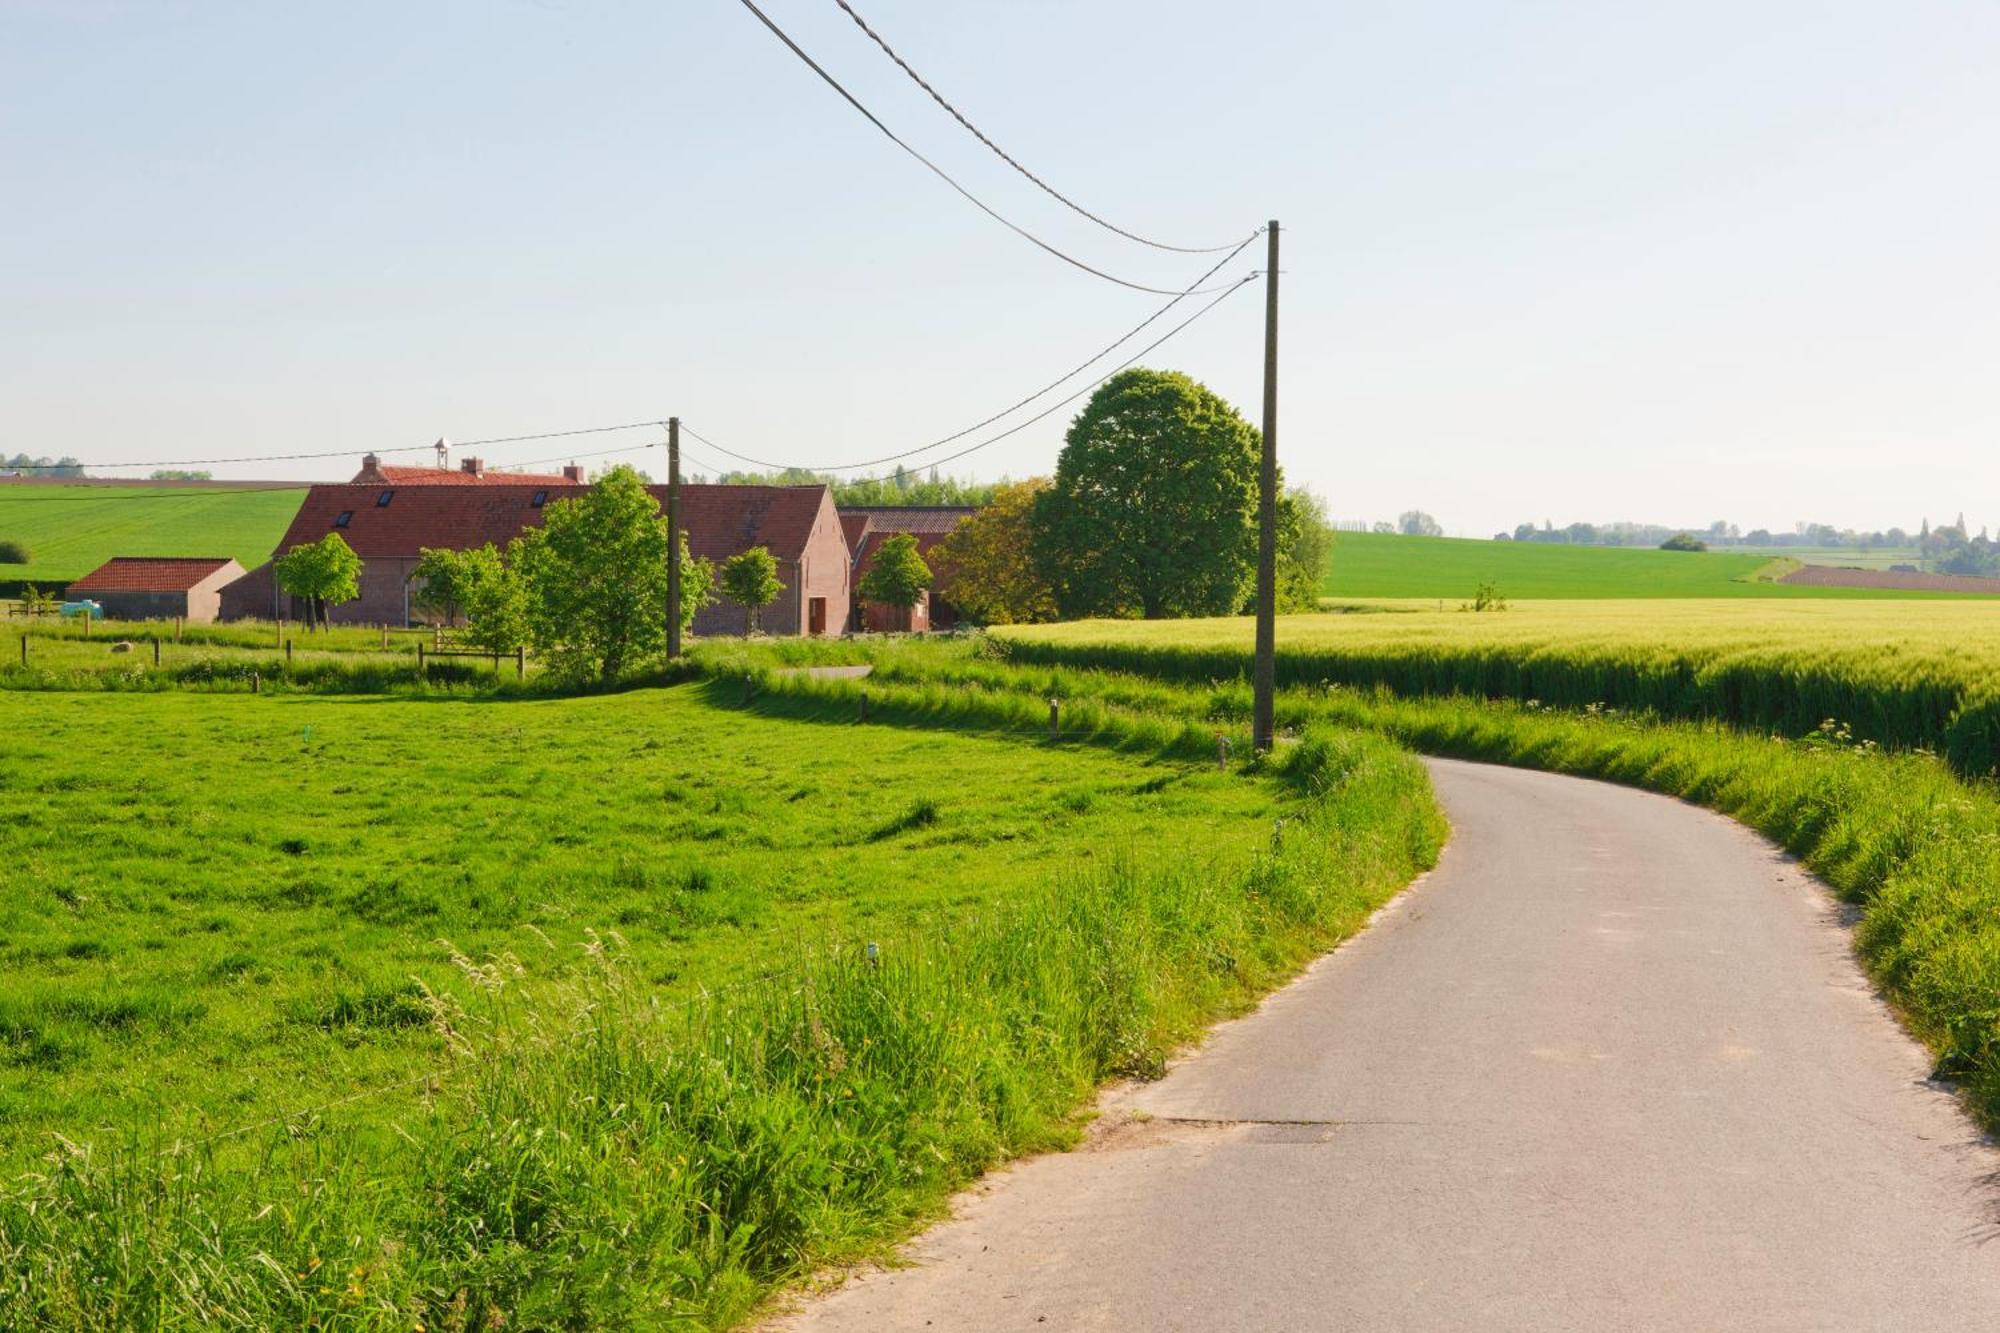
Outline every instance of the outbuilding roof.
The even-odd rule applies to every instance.
[[[231,557],[116,557],[69,585],[73,593],[149,592],[172,593],[189,591],[217,573],[237,565]]]

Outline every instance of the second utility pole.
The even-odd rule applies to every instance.
[[[1276,534],[1277,520],[1277,351],[1278,329],[1279,223],[1272,219],[1267,230],[1266,311],[1262,444],[1259,499],[1259,534],[1255,618],[1255,655],[1253,673],[1253,748],[1259,755],[1272,749],[1274,734]]]
[[[668,582],[668,657],[675,660],[681,655],[682,641],[681,608],[682,565],[681,560],[681,498],[679,424],[678,416],[668,418],[668,484],[667,517],[669,532]]]

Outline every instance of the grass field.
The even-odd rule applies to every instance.
[[[1911,595],[1885,590],[1796,587],[1754,578],[1774,557],[1791,552],[1668,552],[1651,549],[1605,548],[1342,532],[1337,535],[1323,592],[1335,599],[1364,598],[1443,599],[1452,604],[1471,600],[1482,584],[1492,584],[1507,599],[1712,598],[1746,599],[1891,598]],[[1821,563],[1843,563],[1815,557]]]
[[[1989,775],[2000,762],[2000,601],[1567,601],[1521,602],[1493,614],[1408,608],[1395,613],[1286,617],[1279,622],[1278,677],[1289,685],[1385,686],[1405,695],[1464,695],[1577,708],[1610,706],[1802,735],[1832,718],[1880,745],[1935,750],[1968,775]],[[998,635],[1023,661],[1141,671],[1193,682],[1237,679],[1248,672],[1252,622],[1239,618],[1184,622],[1099,621],[1008,629]]]
[[[0,1128],[10,1166],[0,1187],[0,1326],[48,1328],[722,1328],[743,1319],[772,1285],[829,1262],[876,1253],[993,1161],[1068,1141],[1077,1107],[1105,1077],[1156,1073],[1172,1048],[1331,946],[1434,856],[1443,832],[1417,765],[1385,742],[1351,733],[1316,734],[1281,767],[1229,772],[1175,754],[1179,723],[1095,727],[1091,744],[983,731],[977,710],[925,730],[891,700],[859,727],[852,702],[774,691],[745,711],[734,680],[551,702],[7,692],[0,825],[8,892],[0,897]]]
[[[669,994],[731,981],[796,949],[867,933],[893,938],[1121,855],[1239,856],[1264,835],[1276,793],[1185,762],[1149,765],[1093,749],[1055,750],[966,737],[788,722],[711,709],[685,688],[561,702],[337,701],[202,695],[3,695],[10,741],[0,774],[0,859],[13,886],[0,902],[0,1153],[37,1154],[53,1129],[76,1141],[115,1141],[135,1132],[190,1136],[321,1100],[441,1055],[413,978],[449,992],[456,983],[450,948],[475,958],[511,949],[537,974],[560,977],[577,963],[589,931],[619,932],[646,984]]]
[[[0,581],[33,582],[52,590],[78,578],[115,555],[234,557],[248,570],[268,559],[300,505],[305,490],[246,490],[49,485],[0,486],[0,537],[18,539],[27,545],[32,559],[28,565],[0,565]]]

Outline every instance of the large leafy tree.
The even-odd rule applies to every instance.
[[[932,572],[918,551],[915,537],[905,532],[887,537],[877,550],[868,570],[857,584],[857,591],[866,600],[895,607],[907,614],[932,584]]]
[[[1183,373],[1135,368],[1121,372],[1102,384],[1070,426],[1053,485],[1038,497],[1034,509],[1036,559],[1062,615],[1139,615],[1149,618],[1228,614],[1240,607],[1255,575],[1259,435],[1227,402]]]
[[[465,587],[468,577],[464,552],[449,548],[421,548],[419,558],[409,577],[411,602],[419,610],[434,617],[444,625],[454,624],[465,612]]]
[[[543,525],[516,538],[510,549],[511,562],[522,581],[523,615],[530,640],[547,667],[561,678],[609,682],[662,656],[667,645],[669,528],[657,502],[636,472],[623,466],[605,475],[581,497],[553,502],[545,508]],[[714,572],[708,562],[689,559],[682,532],[682,600],[676,611],[684,627],[709,599]]]
[[[974,620],[986,624],[1028,623],[1053,619],[1057,610],[1053,593],[1033,558],[1034,509],[1037,497],[1050,487],[1047,478],[1036,478],[996,487],[990,503],[966,519],[932,552],[940,575],[939,593]]]
[[[776,560],[766,547],[759,544],[723,561],[720,571],[719,584],[723,595],[745,608],[747,632],[756,633],[761,609],[777,599],[784,586],[778,576]]]
[[[317,542],[297,545],[274,561],[273,570],[278,585],[292,596],[307,599],[310,623],[325,626],[329,607],[358,598],[362,560],[337,532],[330,532]]]

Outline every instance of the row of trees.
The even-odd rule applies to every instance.
[[[1261,438],[1256,429],[1214,392],[1181,373],[1135,368],[1120,372],[1097,390],[1070,427],[1054,478],[1000,485],[989,502],[940,545],[941,593],[977,621],[1007,623],[1085,616],[1175,617],[1231,614],[1248,609],[1254,589]],[[1285,491],[1279,507],[1279,604],[1284,611],[1315,610],[1332,536],[1323,506],[1309,491]]]
[[[998,489],[1008,484],[1006,479],[988,484],[941,476],[933,468],[926,477],[899,465],[888,476],[843,479],[832,474],[796,468],[765,472],[741,470],[726,471],[714,479],[716,484],[747,485],[829,485],[837,505],[863,507],[933,506],[982,506],[989,503]]]
[[[1496,540],[1599,546],[1655,546],[1682,532],[1716,547],[1851,549],[1857,551],[1919,549],[1926,559],[1943,558],[1954,547],[1971,543],[1962,514],[1955,525],[1946,525],[1933,532],[1927,519],[1915,534],[1896,526],[1873,531],[1840,528],[1817,522],[1799,522],[1791,532],[1775,532],[1761,528],[1744,531],[1734,524],[1719,520],[1697,530],[1628,522],[1597,524],[1581,522],[1558,528],[1547,520],[1540,526],[1525,522],[1509,533],[1496,534]]]

